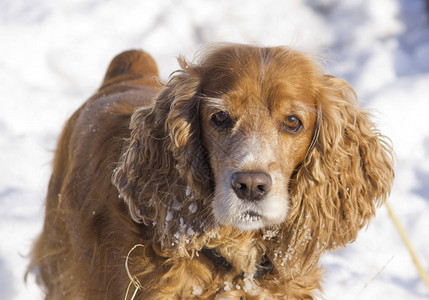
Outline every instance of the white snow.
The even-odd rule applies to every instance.
[[[189,206],[188,208],[190,212],[194,214],[196,213],[198,209],[198,205],[194,202],[192,202]]]
[[[173,213],[170,211],[169,210],[165,220],[168,222],[173,219]]]
[[[201,287],[199,286],[194,286],[193,289],[192,295],[196,295],[197,296],[201,295],[203,291]]]
[[[286,45],[323,56],[328,73],[344,78],[354,86],[364,106],[373,109],[376,121],[382,132],[391,138],[397,155],[396,178],[390,201],[409,236],[425,270],[429,272],[429,100],[429,19],[424,0],[321,0],[259,1],[199,0],[117,1],[84,0],[68,1],[44,0],[1,0],[0,6],[0,164],[2,171],[0,175],[0,299],[38,299],[42,297],[31,275],[26,285],[23,279],[31,244],[41,229],[44,212],[43,204],[50,171],[50,164],[58,135],[65,121],[99,85],[109,62],[117,53],[130,48],[144,48],[157,60],[163,80],[178,67],[175,58],[181,53],[191,59],[200,46],[212,42],[227,41],[268,45]],[[327,254],[322,261],[327,271],[324,286],[326,299],[410,299],[429,299],[429,288],[423,284],[403,243],[383,206],[368,229],[361,232],[356,242],[334,253]]]
[[[229,292],[227,291],[231,291],[232,287],[232,283],[225,281],[224,284],[224,291]]]

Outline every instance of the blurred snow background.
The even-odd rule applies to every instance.
[[[41,229],[43,217],[43,203],[50,171],[50,164],[57,137],[66,119],[98,87],[111,58],[121,51],[132,48],[143,48],[152,54],[158,63],[164,80],[177,66],[175,59],[181,53],[190,59],[201,45],[219,40],[264,45],[286,45],[324,57],[326,72],[345,79],[354,86],[364,106],[373,109],[376,122],[383,133],[392,139],[397,156],[396,178],[390,201],[399,218],[405,227],[426,271],[429,271],[429,12],[423,0],[291,0],[287,1],[175,0],[140,1],[126,0],[0,0],[0,169],[0,299],[42,299],[32,276],[26,285],[23,280],[29,250],[33,240]],[[383,206],[367,230],[361,232],[357,241],[346,248],[326,255],[322,262],[327,270],[324,285],[326,299],[429,299],[429,289],[421,281],[406,249]]]

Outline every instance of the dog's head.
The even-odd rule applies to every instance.
[[[315,80],[316,74],[313,66],[304,56],[282,48],[261,48],[231,47],[213,52],[201,63],[204,67],[196,67],[197,71],[203,72],[199,94],[201,141],[205,146],[213,175],[214,193],[211,205],[215,218],[219,223],[236,227],[245,230],[257,229],[284,222],[290,205],[288,188],[291,178],[298,165],[303,161],[310,147],[317,116]]]
[[[343,244],[355,238],[358,231],[375,212],[375,204],[384,200],[390,189],[393,173],[391,150],[369,120],[367,112],[358,107],[354,92],[343,80],[323,74],[319,67],[305,55],[284,47],[264,48],[241,45],[227,45],[206,49],[195,65],[179,59],[181,70],[174,73],[161,92],[152,108],[136,110],[131,122],[132,136],[114,176],[114,183],[129,206],[131,214],[136,221],[159,225],[164,232],[170,228],[168,221],[182,218],[181,223],[191,222],[200,229],[209,223],[229,226],[243,230],[263,229],[275,225],[296,233],[300,227],[312,228],[315,234],[326,233],[325,244]]]

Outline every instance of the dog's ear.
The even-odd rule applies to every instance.
[[[200,138],[199,105],[197,94],[200,80],[197,73],[182,59],[178,59],[182,69],[174,73],[157,98],[153,107],[149,109],[145,108],[138,109],[133,115],[131,121],[131,136],[113,176],[113,182],[128,205],[132,218],[137,222],[143,222],[147,224],[158,223],[158,226],[164,226],[166,216],[174,201],[183,201],[190,193],[197,195],[209,191],[208,184],[210,173],[206,157],[205,148]]]
[[[382,204],[389,195],[394,176],[393,163],[393,152],[389,140],[379,132],[370,118],[369,112],[358,105],[356,94],[350,85],[343,80],[332,76],[324,75],[324,92],[320,94],[319,115],[315,148],[309,158],[308,168],[311,164],[311,179],[316,188],[315,192],[321,202],[319,207],[321,215],[325,221],[325,225],[332,230],[327,244],[343,245],[355,239],[359,230],[366,225],[370,218],[375,215],[376,206]]]
[[[324,76],[319,90],[318,100],[318,118],[314,133],[314,140],[305,161],[299,168],[291,185],[291,205],[290,218],[286,221],[285,235],[289,234],[288,241],[290,247],[301,247],[304,252],[301,257],[306,257],[310,260],[316,253],[342,246],[356,238],[359,231],[375,213],[376,206],[382,203],[388,197],[394,176],[393,165],[393,152],[387,138],[380,134],[369,117],[369,113],[358,106],[355,92],[345,81],[331,76]]]
[[[202,195],[206,193],[210,190],[210,186],[209,181],[211,177],[211,173],[207,151],[203,142],[200,121],[200,97],[198,96],[201,80],[199,72],[197,67],[189,65],[184,59],[179,59],[179,63],[183,69],[182,73],[175,76],[171,82],[173,89],[167,94],[168,102],[170,102],[170,111],[165,121],[166,129],[170,136],[169,148],[175,160],[175,167],[179,172],[182,178],[184,178],[188,189],[197,195]]]

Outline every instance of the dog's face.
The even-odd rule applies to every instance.
[[[268,53],[273,56],[260,59],[251,56],[246,64],[232,59],[208,73],[213,80],[203,80],[200,114],[202,133],[214,178],[215,194],[211,204],[215,218],[220,224],[234,226],[246,231],[282,223],[286,218],[289,207],[288,189],[293,172],[304,159],[310,145],[316,120],[315,90],[312,86],[313,67],[300,55],[278,56]]]
[[[298,263],[305,254],[305,263],[313,263],[324,250],[336,248],[354,240],[358,232],[374,214],[376,205],[382,203],[388,196],[394,175],[393,168],[393,153],[388,139],[377,131],[366,110],[359,108],[354,90],[343,80],[327,75],[307,56],[283,47],[265,48],[243,45],[228,45],[206,49],[195,64],[179,59],[180,68],[169,80],[156,98],[152,108],[141,107],[134,112],[130,122],[131,134],[113,176],[113,182],[129,208],[129,212],[134,221],[157,227],[152,240],[158,240],[166,247],[176,248],[177,244],[172,242],[179,234],[184,242],[190,237],[199,245],[212,236],[217,224],[249,231],[280,224],[278,245],[285,254],[291,246],[298,251],[293,255]],[[308,235],[318,237],[308,241]]]

